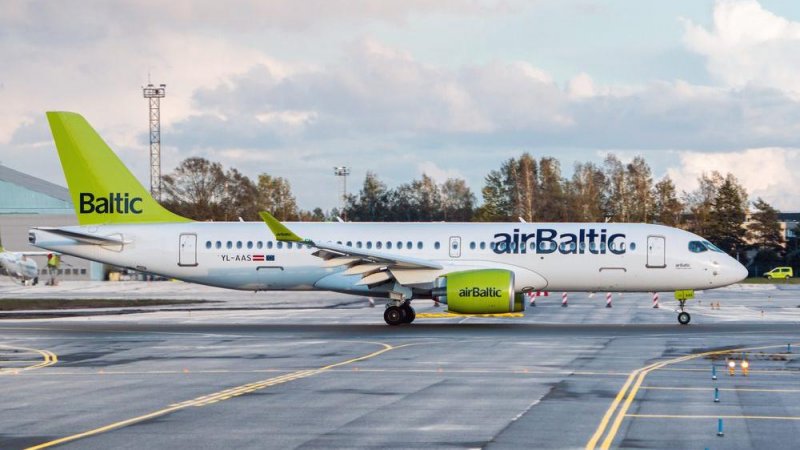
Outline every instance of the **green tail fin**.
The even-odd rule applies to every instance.
[[[78,219],[80,225],[101,224],[186,222],[191,221],[165,209],[154,199],[81,115],[68,112],[46,112]]]

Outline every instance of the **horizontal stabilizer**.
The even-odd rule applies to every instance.
[[[131,242],[125,241],[120,237],[114,236],[101,236],[95,235],[57,228],[40,227],[35,229],[62,236],[77,241],[82,244],[93,245],[123,245]]]

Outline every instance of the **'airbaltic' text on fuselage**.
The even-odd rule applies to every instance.
[[[620,233],[608,234],[606,229],[597,230],[593,228],[581,229],[576,233],[558,233],[555,229],[543,228],[538,229],[533,233],[521,233],[516,227],[512,233],[498,233],[494,235],[495,239],[493,249],[496,254],[521,253],[528,253],[549,254],[558,251],[563,254],[583,254],[587,252],[593,254],[605,254],[609,252],[618,255],[623,254],[627,251],[624,244],[625,234]],[[535,247],[529,245],[535,242]]]

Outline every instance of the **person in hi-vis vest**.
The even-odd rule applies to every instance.
[[[60,265],[60,257],[58,254],[50,253],[47,257],[47,263],[48,271],[50,278],[46,285],[53,286],[57,285],[57,280],[56,276]]]

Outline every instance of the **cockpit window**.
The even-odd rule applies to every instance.
[[[688,247],[691,252],[695,253],[699,253],[704,252],[708,250],[706,246],[703,242],[699,241],[690,241]]]
[[[713,244],[707,241],[703,241],[703,244],[710,250],[715,252],[724,253],[724,252]]]

